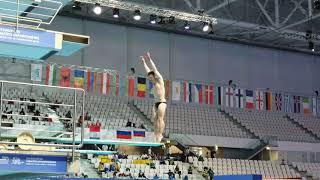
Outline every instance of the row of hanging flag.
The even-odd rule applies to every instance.
[[[191,83],[186,81],[181,82],[179,81],[172,81],[172,101],[180,101],[182,97],[184,102],[189,103],[193,102],[194,103],[204,104],[236,108],[255,109],[259,110],[276,111],[281,111],[291,113],[302,113],[307,114],[320,115],[320,98],[314,97],[302,96],[287,94],[271,92],[272,91],[252,90],[244,90],[246,89],[228,87],[220,86],[214,87],[214,85],[207,85]]]
[[[186,81],[175,81],[165,80],[166,99],[174,101],[182,101],[186,103],[193,103],[238,108],[255,109],[259,110],[276,111],[311,114],[320,115],[320,98],[312,97],[307,97],[288,94],[257,90],[250,90],[221,86],[215,86],[212,84],[205,84]],[[115,71],[97,72],[90,70],[92,69],[82,70],[72,70],[68,67],[59,67],[53,64],[47,64],[45,71],[45,85],[57,85],[65,87],[73,87],[86,89],[89,92],[95,92],[107,95],[116,96],[122,96],[146,98],[154,98],[153,83],[149,81],[144,77],[126,76],[121,76],[119,72]],[[42,64],[36,64],[31,66],[31,79],[34,81],[41,81]],[[72,76],[73,78],[73,85],[72,82]]]
[[[46,64],[45,73],[45,81],[44,79],[46,85],[53,85],[65,87],[72,87],[85,89],[89,92],[98,92],[105,95],[122,96],[135,97],[135,96],[143,98],[149,97],[150,98],[154,98],[153,89],[153,84],[144,77],[126,76],[120,76],[120,73],[116,71],[111,71],[97,72],[90,69],[85,70],[81,70],[77,69],[73,70],[69,67],[60,67],[54,64]],[[42,71],[42,64],[31,64],[31,81],[42,82],[42,77],[41,73]],[[166,94],[166,98],[169,99],[170,87],[170,81],[165,79]]]

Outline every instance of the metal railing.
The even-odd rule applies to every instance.
[[[63,131],[55,130],[45,130],[37,129],[32,131],[38,132],[42,131],[48,133],[63,133],[68,134],[72,136],[72,145],[66,144],[55,144],[27,143],[10,142],[6,141],[0,141],[0,144],[9,145],[19,145],[38,146],[57,147],[68,148],[72,148],[72,159],[74,162],[75,149],[83,147],[84,139],[84,123],[81,123],[80,143],[76,145],[75,141],[76,131],[77,109],[77,92],[80,92],[79,96],[82,96],[82,100],[81,102],[82,106],[81,111],[82,122],[84,122],[84,114],[85,98],[86,94],[84,90],[77,88],[63,87],[46,85],[26,83],[9,81],[5,81],[1,80],[0,83],[0,138],[3,138],[2,135],[3,130],[8,130],[25,131],[29,130],[26,128],[2,127],[2,115],[11,116],[25,117],[42,118],[49,118],[47,117],[30,115],[26,115],[14,114],[4,113],[3,110],[4,102],[20,103],[42,105],[46,106],[51,105],[62,107],[69,107],[73,108],[73,118],[57,118],[59,119],[68,120],[72,120],[72,132]],[[74,100],[73,104],[62,104],[56,103],[38,102],[24,101],[12,99],[12,100],[8,99],[4,99],[5,92],[4,89],[8,85],[18,86],[41,87],[46,89],[44,90],[52,89],[69,90],[73,91],[74,95]]]
[[[44,0],[37,2],[30,3],[29,1],[23,0],[14,0],[16,1],[8,0],[0,0],[0,6],[1,4],[0,12],[0,16],[2,19],[1,23],[6,24],[15,24],[18,29],[18,27],[39,28],[43,24],[50,25],[55,18],[60,10],[63,6],[62,2],[55,0]],[[34,8],[41,12],[31,12]],[[27,11],[24,9],[32,9]],[[27,15],[31,15],[28,18]]]

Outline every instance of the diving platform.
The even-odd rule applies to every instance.
[[[76,52],[88,46],[89,46],[90,38],[89,36],[80,35],[61,32],[45,30],[41,29],[31,29],[22,27],[18,29],[14,26],[10,25],[0,25],[0,50],[1,48],[0,56],[5,57],[17,58],[21,59],[30,60],[45,60],[55,55],[60,56],[70,56]]]
[[[90,38],[87,36],[47,30],[42,28],[42,24],[47,26],[51,24],[59,12],[64,6],[73,0],[20,0],[16,1],[8,0],[0,0],[0,56],[5,57],[29,60],[45,60],[54,55],[61,56],[70,56],[76,52],[89,45]]]
[[[91,144],[108,145],[121,145],[134,146],[151,147],[156,147],[164,145],[163,143],[150,142],[140,141],[136,141],[118,140],[111,140],[93,139],[84,139],[83,143],[86,144]],[[70,138],[60,138],[56,140],[56,142],[66,144],[70,144],[72,143],[72,139]],[[79,144],[81,140],[77,139],[75,141],[76,144]]]
[[[88,154],[103,155],[111,155],[116,153],[116,151],[108,151],[92,150],[75,150],[76,153],[84,154]],[[72,153],[72,150],[70,149],[55,149],[54,152],[61,152]]]

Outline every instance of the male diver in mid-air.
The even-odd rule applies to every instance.
[[[166,108],[167,106],[165,96],[165,88],[163,78],[156,67],[151,57],[149,52],[148,51],[146,56],[141,56],[141,61],[147,73],[148,78],[154,85],[154,91],[155,103],[153,107],[153,115],[155,131],[156,142],[161,142],[161,141],[163,137],[163,133],[165,128],[165,124],[164,119]]]

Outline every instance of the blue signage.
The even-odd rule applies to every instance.
[[[19,173],[23,172],[42,173],[54,173],[65,174],[67,171],[67,157],[65,156],[47,155],[40,155],[22,154],[4,153],[0,153],[0,171],[2,174],[5,173],[12,173],[16,172]]]
[[[223,175],[221,176],[215,176],[214,179],[217,180],[235,180],[233,179],[242,180],[262,180],[262,175]]]
[[[54,32],[50,32],[37,30],[30,29],[19,27],[16,31],[16,27],[10,26],[0,25],[0,42],[3,42],[17,44],[32,46],[50,48],[56,49],[56,35]]]

